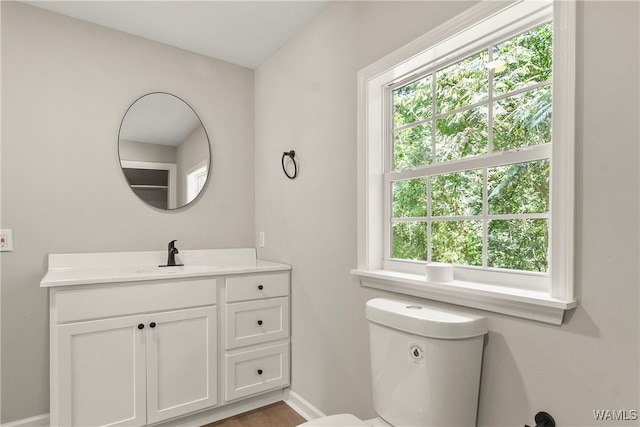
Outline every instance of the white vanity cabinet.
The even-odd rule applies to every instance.
[[[289,357],[290,334],[289,305],[289,272],[232,277],[227,278],[225,288],[225,359],[225,400],[230,401],[272,389],[287,386],[290,380]]]
[[[55,426],[90,426],[203,425],[281,400],[290,380],[289,366],[290,336],[289,316],[290,266],[256,259],[254,249],[179,251],[183,267],[159,268],[159,264],[166,260],[166,252],[49,255],[49,272],[40,283],[49,290],[50,318],[50,425]]]
[[[51,425],[72,426],[108,425],[121,426],[140,426],[172,418],[215,405],[217,401],[217,357],[216,353],[217,331],[216,279],[201,279],[140,284],[127,283],[116,286],[84,286],[51,290],[52,313],[51,346],[52,391],[58,401],[51,408]]]

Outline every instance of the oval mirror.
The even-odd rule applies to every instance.
[[[149,205],[161,209],[176,209],[191,203],[203,190],[209,176],[210,154],[209,140],[203,124],[193,109],[181,99],[171,94],[158,92],[145,95],[136,100],[127,110],[121,124],[118,139],[118,148],[120,164],[125,177],[131,189],[138,197]]]

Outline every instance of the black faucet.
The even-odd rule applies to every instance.
[[[178,266],[182,266],[185,264],[176,264],[175,259],[175,255],[179,253],[178,249],[175,246],[175,242],[178,240],[172,240],[168,245],[168,257],[167,264],[165,265],[160,265],[160,267]]]

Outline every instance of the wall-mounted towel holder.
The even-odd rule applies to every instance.
[[[298,173],[298,169],[297,164],[295,158],[295,150],[290,150],[292,151],[284,152],[281,160],[282,168],[286,176],[290,179],[294,179],[296,178]],[[289,157],[294,167],[294,171],[293,175],[290,174],[287,169],[285,165],[285,157]]]

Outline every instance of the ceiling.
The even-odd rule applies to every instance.
[[[224,1],[210,0],[192,1],[188,0],[126,1],[25,1],[24,3],[142,37],[176,47],[250,68],[255,68],[283,45],[328,4],[331,0],[255,1],[233,0]]]
[[[126,113],[121,125],[118,139],[123,140],[172,146],[178,146],[190,136],[194,130],[202,125],[200,119],[190,107],[178,97],[165,93],[151,93],[140,98],[132,104]]]

